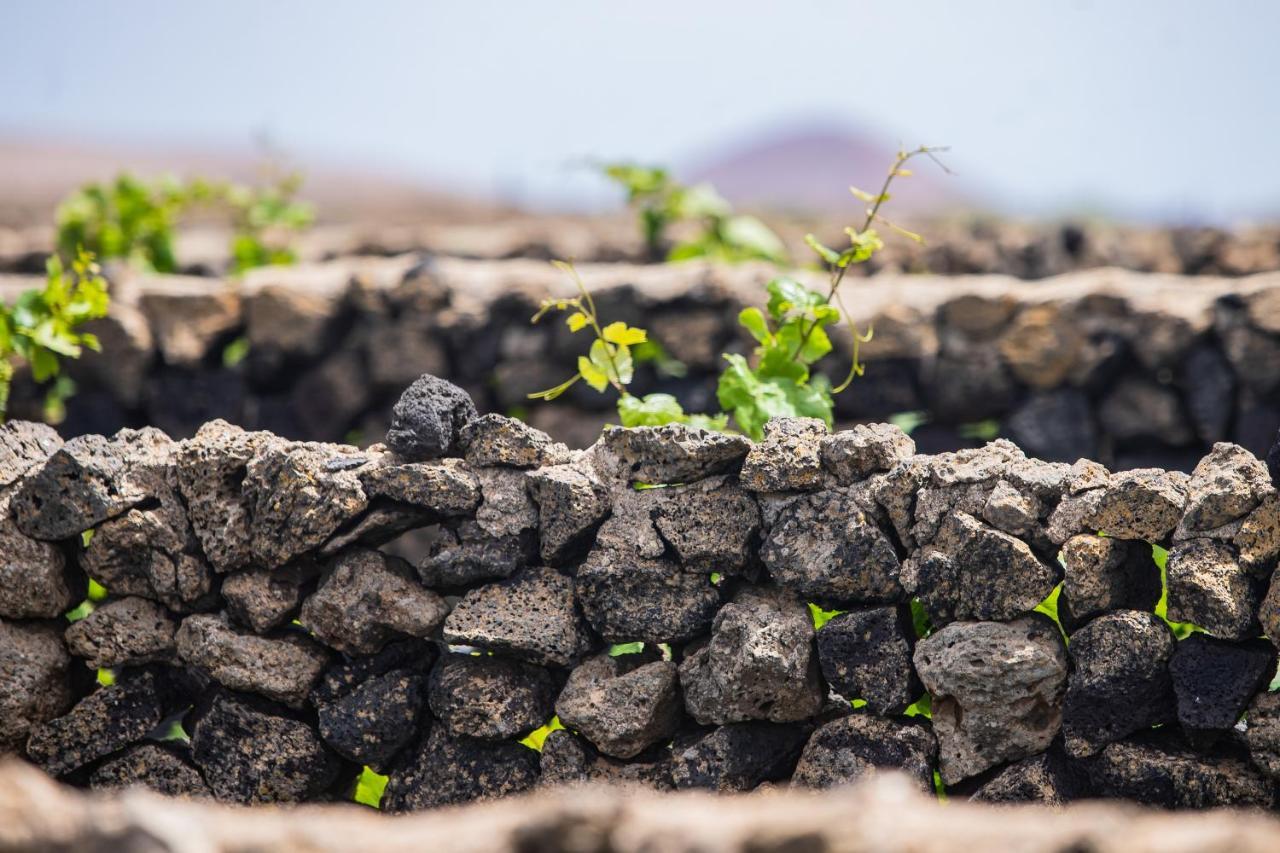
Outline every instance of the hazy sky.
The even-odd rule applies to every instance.
[[[792,123],[827,122],[872,130],[888,141],[947,143],[965,183],[1012,209],[1035,212],[1107,207],[1121,214],[1228,220],[1280,209],[1280,1],[1082,0],[922,0],[776,3],[679,0],[526,2],[374,0],[329,2],[0,0],[0,133],[243,146],[263,134],[290,153],[394,169],[528,200],[563,201],[601,190],[596,180],[569,165],[589,155],[687,163],[745,133]]]

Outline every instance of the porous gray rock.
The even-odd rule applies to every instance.
[[[69,565],[62,551],[54,544],[34,539],[22,533],[9,515],[9,499],[0,495],[0,617],[11,619],[47,619],[60,617],[83,599],[86,591],[86,581],[82,572]]]
[[[184,619],[175,636],[177,651],[181,660],[229,689],[257,694],[293,707],[301,707],[328,661],[328,653],[310,638],[300,633],[291,632],[272,637],[261,637],[235,628],[217,616],[197,613]]]
[[[421,582],[432,589],[455,589],[483,582],[508,578],[530,563],[536,549],[532,536],[511,535],[495,536],[488,533],[476,522],[464,520],[456,524],[441,527],[438,537],[434,538],[417,568]]]
[[[827,788],[848,784],[880,771],[893,770],[907,773],[923,791],[932,792],[937,746],[933,733],[926,725],[910,722],[905,723],[861,713],[852,713],[817,727],[805,745],[791,780],[792,785],[807,788]]]
[[[1021,491],[1005,480],[998,480],[990,492],[982,508],[981,514],[983,519],[994,528],[1019,537],[1034,537],[1044,508],[1041,502],[1035,495]]]
[[[1230,546],[1203,538],[1176,543],[1169,553],[1167,563],[1167,614],[1170,621],[1192,623],[1219,637],[1241,640],[1259,635],[1260,628],[1257,616],[1259,602],[1263,594],[1260,581],[1240,566]]]
[[[1177,704],[1178,720],[1189,742],[1201,749],[1210,746],[1234,728],[1255,693],[1264,689],[1276,670],[1276,651],[1267,641],[1259,639],[1243,643],[1230,642],[1196,633],[1178,642],[1170,662],[1170,671]]]
[[[1208,531],[1243,517],[1253,510],[1272,487],[1265,464],[1246,449],[1235,444],[1218,442],[1195,467],[1187,484],[1187,499],[1181,525],[1190,531]]]
[[[11,621],[0,618],[0,755],[20,752],[25,745],[31,730],[65,713],[71,706],[73,700],[69,675],[72,660],[63,642],[61,626],[54,622]]]
[[[528,474],[530,491],[539,511],[540,551],[543,560],[550,564],[558,563],[580,548],[609,512],[611,504],[608,491],[590,466],[583,461],[541,468]]]
[[[664,542],[671,546],[685,571],[740,575],[750,562],[752,547],[760,527],[760,511],[753,496],[727,477],[711,477],[690,484],[649,491],[656,499],[652,515],[653,523]]]
[[[339,758],[328,749],[311,726],[291,715],[284,709],[256,698],[218,690],[194,722],[191,739],[192,756],[214,795],[219,800],[243,804],[295,803],[313,799],[333,785],[340,770]]]
[[[219,572],[227,572],[250,565],[252,557],[252,527],[250,502],[242,491],[248,463],[264,445],[284,441],[266,432],[248,432],[221,419],[205,423],[194,436],[181,442],[174,463],[175,480],[187,509],[188,517],[208,562]]]
[[[814,647],[814,628],[807,607],[782,590],[744,588],[716,614],[709,642],[688,651],[678,671],[688,713],[700,723],[717,725],[750,720],[790,722],[809,717],[819,709],[824,696]]]
[[[274,569],[320,546],[345,524],[360,515],[368,506],[368,497],[362,485],[359,469],[372,464],[373,458],[352,447],[308,442],[298,443],[271,442],[263,445],[247,464],[243,488],[249,506],[252,557],[261,568]]]
[[[822,673],[830,688],[849,700],[863,699],[871,712],[882,716],[901,713],[924,691],[911,660],[916,639],[910,612],[903,606],[857,608],[837,615],[825,623],[817,632],[817,651]]]
[[[208,798],[212,795],[198,769],[181,756],[178,750],[165,745],[151,743],[134,745],[100,765],[90,776],[89,787],[94,790],[115,792],[134,787],[144,787],[161,794],[172,797]]]
[[[1159,570],[1152,559],[1150,546],[1143,542],[1133,542],[1090,534],[1080,534],[1069,539],[1062,545],[1061,558],[1064,571],[1062,594],[1068,604],[1071,618],[1085,622],[1093,616],[1115,609],[1153,610],[1161,594]]]
[[[645,558],[620,548],[596,547],[578,569],[574,582],[575,593],[587,622],[608,642],[682,643],[708,632],[721,600],[721,594],[706,575],[685,572],[672,560]]]
[[[466,424],[460,432],[460,445],[465,454],[466,461],[473,466],[507,466],[515,468],[534,468],[568,461],[570,452],[566,446],[552,440],[549,435],[517,419],[494,413],[489,413],[478,417]]]
[[[1100,496],[1083,519],[1088,532],[1103,532],[1115,538],[1158,542],[1166,540],[1180,521],[1187,498],[1187,476],[1181,473],[1154,469],[1136,469],[1111,475]]]
[[[156,662],[171,662],[176,660],[175,634],[178,626],[171,614],[163,606],[139,597],[126,597],[101,604],[86,617],[70,625],[66,630],[65,637],[69,650],[91,669],[133,666]]]
[[[54,428],[44,423],[20,420],[10,420],[0,425],[0,487],[11,485],[46,460],[63,445],[63,440]]]
[[[25,752],[32,762],[54,776],[65,775],[142,739],[164,719],[171,705],[164,687],[152,670],[131,671],[110,686],[100,688],[78,702],[68,713],[32,728]]]
[[[549,670],[539,666],[490,655],[445,654],[431,673],[428,698],[432,713],[451,735],[486,740],[506,740],[519,737],[545,724],[553,716],[557,685]]]
[[[1280,692],[1262,692],[1254,696],[1248,707],[1245,734],[1245,740],[1252,762],[1272,779],[1280,780]]]
[[[952,623],[918,642],[913,659],[921,680],[932,696],[932,724],[938,741],[940,770],[944,782],[951,785],[1008,761],[1015,761],[1047,750],[1061,728],[1063,699],[1067,681],[1067,655],[1060,630],[1049,618],[1036,614],[1008,623],[990,622]]]
[[[462,448],[462,430],[477,417],[477,410],[469,394],[457,385],[429,374],[423,374],[405,390],[393,408],[391,424],[387,434],[387,444],[396,453],[411,461],[421,461],[447,456],[459,456]]]
[[[384,774],[401,750],[413,740],[425,715],[426,675],[410,669],[398,669],[366,678],[342,695],[317,704],[317,722],[320,735],[326,744],[344,758],[356,764],[368,766]]]
[[[475,646],[543,665],[570,666],[590,650],[592,640],[576,608],[572,580],[550,568],[530,568],[508,580],[479,587],[467,593],[455,606],[444,622],[444,639],[449,643]]]
[[[1082,795],[1085,789],[1081,772],[1071,766],[1064,758],[1054,751],[1048,751],[1007,765],[979,787],[970,797],[970,801],[993,804],[1036,803],[1053,806],[1062,806]]]
[[[356,654],[375,654],[391,639],[403,636],[426,638],[434,635],[448,613],[448,606],[439,595],[421,586],[414,576],[412,567],[403,560],[372,549],[352,548],[336,558],[326,569],[318,587],[302,605],[299,621],[322,643],[341,652]]]
[[[227,612],[234,620],[260,634],[264,634],[289,622],[302,603],[306,590],[319,572],[318,566],[309,558],[303,558],[273,570],[251,568],[232,573],[224,579],[221,589]]]
[[[1270,809],[1274,806],[1275,792],[1273,782],[1247,761],[1224,755],[1205,755],[1192,752],[1157,734],[1110,744],[1086,765],[1093,796],[1123,799],[1170,809],[1203,809],[1224,807]]]
[[[18,529],[35,539],[59,540],[73,537],[152,497],[158,481],[163,482],[165,469],[171,464],[176,444],[160,430],[148,427],[140,430],[123,429],[110,438],[98,435],[79,436],[62,445],[42,464],[30,471],[17,487],[11,499],[11,507]]]
[[[682,717],[676,664],[641,654],[612,656],[606,653],[591,657],[574,668],[555,703],[556,714],[565,726],[581,733],[601,752],[614,757],[625,759],[634,757],[656,743],[670,739],[676,732]]]
[[[821,460],[821,443],[828,435],[828,427],[823,421],[813,418],[774,417],[764,425],[763,440],[752,446],[744,461],[740,475],[740,482],[745,489],[757,492],[800,491],[820,488],[825,476]]]
[[[596,446],[608,460],[604,464],[628,482],[650,484],[687,483],[714,475],[733,472],[740,466],[752,445],[748,438],[697,428],[682,424],[667,424],[662,426],[629,428],[607,427]]]
[[[1233,540],[1237,548],[1241,564],[1252,572],[1263,574],[1273,569],[1280,554],[1280,494],[1272,492],[1265,495],[1254,510],[1242,520]]]
[[[539,756],[536,751],[513,741],[492,742],[451,736],[443,727],[435,727],[412,754],[407,756],[391,773],[381,805],[383,811],[394,814],[497,798],[529,790],[537,783],[539,775]]]
[[[765,782],[778,782],[790,778],[809,734],[808,728],[804,725],[745,722],[720,726],[709,732],[697,732],[677,738],[672,747],[671,774],[675,787],[681,789],[698,788],[724,792],[750,791]]]
[[[1059,578],[1059,570],[1040,560],[1026,542],[990,527],[967,513],[957,512],[947,516],[932,544],[902,565],[902,585],[920,600],[936,626],[957,620],[1008,620],[1030,611],[1052,591]]]
[[[842,485],[849,485],[880,471],[888,471],[898,463],[914,455],[916,449],[914,441],[896,425],[885,423],[858,424],[849,430],[844,430],[823,437],[820,442],[820,458],[823,465]]]
[[[539,517],[538,510],[531,497],[529,479],[523,471],[504,468],[476,468],[473,472],[480,484],[482,500],[475,512],[475,523],[491,537],[521,537],[537,539]]]
[[[1094,755],[1108,744],[1155,725],[1175,720],[1175,700],[1168,666],[1175,647],[1174,635],[1154,613],[1124,610],[1102,615],[1071,635],[1068,649],[1073,665],[1069,679],[1063,714],[1063,731],[1066,753],[1077,758]]]
[[[775,581],[804,600],[837,607],[858,604],[885,604],[902,600],[905,596],[900,580],[901,567],[894,546],[848,491],[840,489],[831,489],[804,495],[787,506],[772,524],[760,551],[762,561]]]
[[[424,509],[439,517],[455,517],[473,514],[481,500],[480,484],[469,465],[461,459],[445,459],[426,462],[403,462],[392,457],[385,457],[376,464],[360,470],[360,479],[367,495],[382,497]]]
[[[622,760],[600,754],[585,738],[563,729],[559,729],[549,733],[544,742],[540,758],[540,784],[551,786],[574,786],[603,784],[664,790],[673,789],[671,751],[663,747],[654,747],[634,759]]]

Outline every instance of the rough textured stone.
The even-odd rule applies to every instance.
[[[1170,550],[1167,563],[1168,617],[1171,621],[1192,623],[1219,637],[1238,640],[1256,636],[1260,630],[1257,617],[1258,605],[1262,592],[1259,581],[1242,568],[1228,546],[1207,539],[1196,539],[1178,543]]]
[[[1188,740],[1198,747],[1208,746],[1233,728],[1255,694],[1266,686],[1276,669],[1276,651],[1267,641],[1256,640],[1245,643],[1233,643],[1200,634],[1194,634],[1178,642],[1169,665],[1177,706],[1178,719]]]
[[[1004,762],[1024,758],[1046,750],[1061,728],[1063,698],[1067,680],[1067,654],[1059,629],[1050,619],[1037,614],[1008,623],[987,622],[954,623],[919,641],[914,658],[918,675],[932,696],[932,723],[938,740],[940,769],[944,783],[953,784]]]
[[[48,622],[17,622],[0,619],[0,755],[22,750],[32,729],[64,714],[73,705],[69,674],[71,659],[64,645],[59,624]]]
[[[306,590],[319,571],[314,562],[304,558],[273,570],[252,568],[236,572],[225,578],[220,590],[228,613],[234,620],[260,634],[264,634],[289,622],[302,603]]]
[[[178,629],[175,640],[179,657],[188,665],[204,672],[215,681],[232,690],[255,693],[291,706],[300,707],[325,666],[328,656],[324,649],[301,633],[289,633],[274,637],[261,637],[235,629],[217,616],[198,614],[186,618]]]
[[[472,514],[481,502],[480,484],[469,465],[461,459],[448,459],[425,462],[401,462],[393,458],[386,458],[360,472],[360,479],[368,495],[384,497],[401,503],[423,508],[441,517],[462,516]]]
[[[1188,530],[1207,531],[1221,526],[1246,515],[1256,507],[1264,494],[1272,488],[1265,465],[1252,454],[1237,444],[1215,443],[1210,453],[1203,458],[1193,471],[1187,485],[1188,496],[1182,523]]]
[[[175,479],[187,508],[190,522],[210,564],[220,573],[249,565],[252,558],[250,505],[241,488],[246,475],[248,463],[263,445],[283,441],[265,432],[249,432],[220,420],[214,420],[201,427],[194,437],[181,442],[175,461]]]
[[[586,464],[571,463],[542,468],[528,474],[531,493],[538,507],[541,542],[540,551],[543,560],[548,563],[557,563],[568,556],[583,543],[609,512],[610,502],[608,491]]]
[[[295,803],[314,798],[335,782],[341,763],[326,747],[311,727],[268,702],[219,690],[195,721],[191,739],[192,756],[216,798],[242,804]]]
[[[850,783],[882,770],[898,770],[910,776],[922,790],[932,792],[937,746],[933,733],[923,725],[904,723],[859,713],[853,713],[823,725],[815,730],[804,747],[792,778],[792,785],[811,788],[826,788]]]
[[[806,727],[792,724],[745,722],[718,727],[710,732],[700,732],[677,738],[672,748],[672,779],[677,788],[703,788],[721,792],[750,791],[762,783],[788,779],[793,771],[809,733]]]
[[[1066,751],[1073,757],[1093,756],[1107,744],[1154,725],[1172,722],[1175,716],[1175,701],[1168,665],[1175,648],[1174,637],[1166,625],[1152,613],[1127,610],[1113,612],[1098,617],[1071,635],[1068,649],[1073,663],[1063,713],[1063,727]]]
[[[728,478],[712,477],[691,484],[650,491],[657,499],[652,521],[664,541],[672,547],[685,571],[740,575],[750,562],[752,549],[760,524],[760,511],[753,496]]]
[[[537,539],[539,514],[530,493],[530,482],[525,472],[506,468],[476,468],[473,472],[481,486],[482,501],[475,513],[475,523],[491,537],[516,537]]]
[[[1261,574],[1273,570],[1280,552],[1280,494],[1272,492],[1264,496],[1257,507],[1241,521],[1239,529],[1233,540],[1238,548],[1240,563],[1251,571]]]
[[[1080,774],[1055,752],[1046,752],[1007,765],[971,795],[970,801],[994,804],[1037,803],[1054,806],[1061,806],[1083,794],[1084,785]]]
[[[300,621],[322,643],[341,652],[364,654],[376,653],[389,641],[397,636],[430,637],[439,628],[448,612],[448,607],[439,595],[420,586],[407,562],[372,549],[353,548],[336,558],[326,571],[318,588],[302,605]]]
[[[1076,388],[1064,388],[1054,391],[1033,393],[1002,422],[1002,428],[1028,453],[1049,461],[1066,462],[1097,455],[1098,435],[1089,398]]]
[[[8,497],[0,496],[0,617],[12,619],[59,618],[83,599],[86,585],[83,574],[68,564],[64,554],[56,545],[29,537],[20,532],[9,514]]]
[[[549,435],[516,419],[497,414],[487,414],[476,418],[464,426],[460,433],[460,446],[464,450],[467,462],[474,466],[508,466],[518,468],[533,468],[568,461],[569,451],[565,445],[553,441]]]
[[[824,436],[820,442],[820,456],[822,464],[841,484],[846,485],[861,480],[878,471],[888,471],[901,461],[914,455],[916,448],[913,440],[894,424],[877,424],[857,425],[851,429]]]
[[[818,602],[828,606],[897,602],[905,597],[901,584],[899,559],[891,542],[848,492],[837,489],[811,493],[792,502],[772,524],[760,552],[761,559],[776,582],[805,600]]]
[[[172,458],[175,445],[163,432],[150,427],[140,430],[124,429],[109,438],[98,435],[86,435],[75,438],[60,447],[40,466],[29,473],[12,497],[11,505],[19,530],[35,539],[54,540],[71,538],[153,496],[156,470],[165,466]]]
[[[405,390],[393,408],[391,425],[387,435],[387,445],[399,455],[413,462],[460,454],[463,428],[478,416],[476,408],[470,396],[462,389],[452,383],[429,374],[424,374]]]
[[[1119,539],[1138,539],[1156,542],[1165,540],[1178,524],[1186,499],[1186,475],[1179,472],[1168,472],[1155,469],[1139,469],[1113,474],[1104,488],[1101,496],[1083,521],[1091,532],[1104,532]]]
[[[849,700],[863,699],[872,713],[885,715],[901,713],[920,696],[923,689],[912,663],[915,633],[909,610],[900,606],[861,608],[839,614],[831,619],[817,631],[817,650],[822,673],[830,688]]]
[[[182,757],[177,750],[158,744],[141,744],[130,747],[118,756],[104,763],[92,773],[89,784],[93,790],[114,791],[140,786],[171,797],[209,797],[211,793],[198,769]]]
[[[33,728],[27,744],[27,756],[40,767],[55,776],[64,775],[142,739],[165,718],[169,706],[164,687],[153,671],[132,671],[108,687],[102,687],[80,701],[66,714]]]
[[[619,474],[630,482],[653,484],[685,483],[736,470],[751,448],[750,440],[744,437],[705,430],[681,424],[668,424],[660,426],[626,429],[615,427],[606,428],[597,446],[615,460]]]
[[[593,550],[579,568],[574,582],[577,599],[588,622],[606,641],[615,642],[681,643],[706,633],[721,602],[720,593],[707,576],[684,572],[671,560],[640,557],[620,549],[600,547]]]
[[[744,488],[758,492],[768,492],[815,489],[821,486],[824,476],[820,453],[822,441],[829,435],[826,424],[815,418],[788,418],[776,417],[765,423],[763,440],[753,445],[744,462],[739,478]]]
[[[387,813],[399,813],[496,798],[526,791],[536,785],[539,774],[539,756],[537,752],[513,741],[492,742],[450,736],[442,727],[435,727],[413,754],[391,773],[381,807]]]
[[[437,589],[451,589],[488,581],[508,578],[527,565],[535,548],[529,536],[492,536],[474,521],[463,521],[457,524],[442,528],[438,537],[434,539],[418,567],[418,575],[426,586]]]
[[[1009,620],[1031,610],[1051,592],[1058,580],[1058,571],[1040,560],[1024,541],[987,526],[969,514],[958,512],[947,517],[931,545],[903,565],[902,585],[919,598],[935,625],[955,620]]]
[[[251,523],[251,551],[261,568],[273,569],[321,545],[343,525],[360,515],[368,505],[368,498],[362,486],[358,470],[371,462],[370,457],[351,447],[314,443],[268,443],[247,464],[243,492],[249,500]]]
[[[1062,595],[1068,603],[1072,618],[1082,621],[1109,610],[1122,609],[1153,610],[1161,594],[1160,573],[1152,558],[1149,544],[1082,533],[1069,539],[1062,545],[1061,556],[1064,572]]]
[[[317,719],[320,734],[326,744],[341,756],[359,765],[365,765],[384,773],[401,749],[415,738],[424,713],[427,680],[423,674],[405,668],[366,678],[346,694],[331,701],[317,704]]]
[[[682,718],[676,663],[654,659],[645,654],[614,656],[600,653],[575,667],[555,703],[556,714],[565,726],[581,733],[602,753],[622,759],[635,757],[649,747],[674,735]]]
[[[97,607],[91,614],[67,627],[65,635],[68,649],[91,669],[133,666],[155,662],[170,662],[176,659],[175,636],[177,624],[168,611],[156,603],[135,596],[107,602]]]
[[[1088,775],[1094,796],[1121,798],[1172,809],[1200,809],[1225,807],[1270,809],[1274,804],[1274,784],[1246,761],[1226,756],[1207,756],[1194,753],[1157,736],[1110,744],[1088,763]]]
[[[426,675],[438,657],[436,645],[425,640],[407,639],[390,643],[378,654],[337,658],[329,665],[312,689],[311,700],[316,707],[335,703],[355,691],[368,681],[390,673],[403,672]]]
[[[1256,766],[1273,779],[1280,779],[1280,692],[1262,692],[1254,697],[1248,707],[1245,734],[1245,739],[1251,759]]]
[[[639,756],[625,761],[600,754],[587,740],[566,730],[557,730],[550,733],[544,742],[540,760],[541,784],[554,786],[609,784],[665,790],[673,789],[671,752],[663,747],[655,747]]]
[[[519,737],[545,724],[553,716],[557,685],[550,672],[542,667],[489,655],[446,654],[431,673],[429,699],[431,711],[451,735],[472,737],[485,740],[505,740]]]
[[[19,420],[12,420],[0,425],[0,486],[7,486],[17,481],[37,466],[43,463],[55,452],[63,446],[63,441],[54,428],[44,423]]]
[[[439,518],[435,513],[420,506],[413,506],[388,499],[375,497],[370,502],[369,508],[353,522],[346,525],[327,540],[314,554],[317,559],[330,559],[354,545],[375,548],[395,540],[404,533],[433,525]]]
[[[444,639],[450,643],[476,646],[542,665],[569,666],[590,650],[591,640],[575,606],[572,580],[547,567],[526,570],[510,580],[484,586],[467,593],[449,615],[444,624]]]
[[[813,642],[814,630],[808,609],[783,591],[745,588],[720,610],[713,623],[710,641],[695,650],[690,650],[678,669],[688,711],[699,723],[720,725],[749,720],[792,722],[813,715],[822,703],[823,694]]]

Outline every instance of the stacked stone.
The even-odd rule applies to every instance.
[[[367,449],[290,440],[213,421],[183,442],[150,428],[62,441],[46,427],[15,421],[0,428],[0,536],[0,751],[18,753],[64,781],[99,789],[141,784],[168,793],[258,803],[349,799],[363,767],[388,776],[383,809],[407,811],[511,794],[540,785],[607,781],[736,792],[774,783],[826,788],[890,768],[908,773],[923,788],[994,802],[1116,796],[1173,807],[1273,806],[1280,773],[1280,693],[1269,693],[1280,629],[1280,498],[1263,463],[1237,446],[1218,443],[1190,475],[1151,469],[1113,474],[1098,464],[1037,462],[1003,439],[973,450],[922,456],[898,428],[879,424],[831,434],[815,419],[774,419],[761,442],[677,425],[607,430],[588,451],[571,451],[518,420],[477,413],[469,396],[452,384],[424,375],[397,402],[386,444]],[[109,593],[86,618],[66,624],[92,577]],[[1166,585],[1151,545],[1168,549]]]

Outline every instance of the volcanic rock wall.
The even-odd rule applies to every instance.
[[[1095,462],[1037,462],[1005,440],[954,453],[921,456],[901,430],[878,424],[832,434],[817,420],[773,420],[762,442],[678,426],[607,430],[591,449],[575,452],[519,421],[477,412],[461,389],[425,375],[397,402],[387,443],[369,448],[290,441],[216,421],[176,443],[154,428],[61,441],[48,427],[15,421],[0,428],[0,537],[0,751],[14,752],[70,783],[108,789],[130,784],[242,803],[348,800],[362,767],[389,776],[382,807],[399,812],[504,795],[548,784],[621,779],[660,788],[752,789],[766,782],[825,788],[892,766],[921,786],[986,801],[1128,798],[1175,808],[1227,805],[1273,808],[1280,771],[1280,693],[1269,693],[1280,629],[1280,497],[1265,466],[1241,447],[1218,443],[1190,475],[1153,469],[1112,473]],[[83,605],[90,577],[107,592]]]
[[[410,256],[350,259],[314,266],[256,271],[241,282],[176,277],[118,281],[112,317],[97,325],[105,349],[69,366],[80,390],[68,405],[64,436],[152,424],[182,438],[215,417],[297,438],[368,443],[386,431],[386,413],[401,389],[423,371],[447,377],[468,389],[483,410],[518,415],[575,447],[591,445],[612,413],[613,399],[580,386],[553,404],[532,403],[526,395],[562,383],[586,344],[557,321],[528,324],[541,297],[570,294],[572,286],[546,263],[531,261],[480,262]],[[847,283],[846,304],[875,338],[862,348],[867,373],[837,399],[837,421],[844,425],[918,411],[928,419],[913,435],[923,451],[953,450],[1002,434],[1042,459],[1096,458],[1118,470],[1137,467],[1190,468],[1217,441],[1231,440],[1261,455],[1280,426],[1280,273],[1233,279],[1153,275],[1101,269],[1029,283],[1001,277],[877,276]],[[752,344],[736,323],[741,306],[763,302],[763,284],[778,272],[769,266],[582,265],[604,315],[647,328],[669,358],[639,366],[633,391],[671,391],[692,411],[716,411],[715,386],[725,352],[747,352]],[[11,410],[38,419],[42,393],[20,381]],[[828,369],[843,376],[848,339],[838,335]]]

